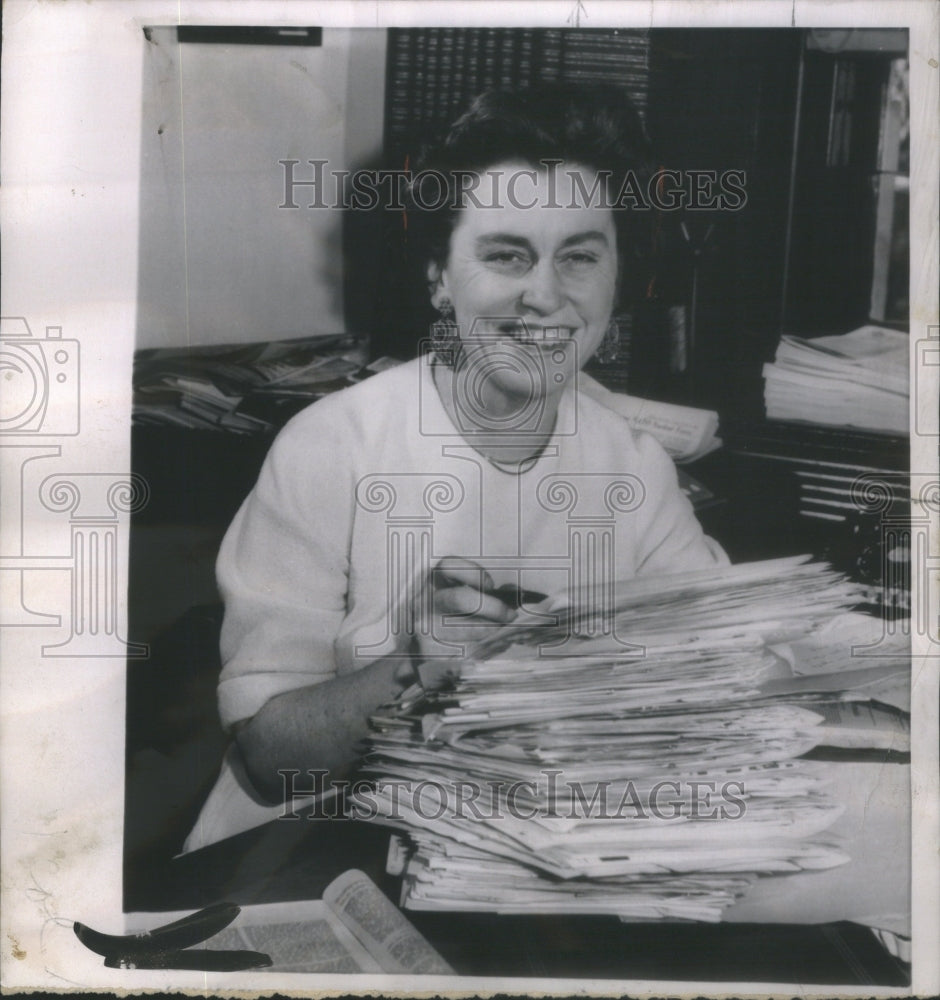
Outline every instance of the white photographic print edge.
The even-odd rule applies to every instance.
[[[123,931],[126,676],[136,637],[127,631],[127,592],[131,515],[147,502],[148,484],[130,479],[131,375],[139,326],[141,178],[146,26],[193,25],[313,25],[347,31],[409,26],[590,28],[869,27],[909,29],[911,105],[910,237],[911,469],[923,484],[919,514],[927,525],[912,571],[913,608],[923,608],[923,628],[912,633],[912,981],[910,987],[799,985],[803,995],[930,995],[940,990],[938,935],[940,803],[937,769],[938,671],[936,606],[940,559],[937,518],[938,282],[938,7],[927,0],[893,2],[671,2],[423,3],[174,2],[8,0],[3,9],[2,168],[2,316],[26,322],[31,349],[49,374],[49,409],[18,433],[0,436],[3,481],[0,559],[3,611],[0,639],[2,874],[0,977],[5,990],[134,992],[172,989],[194,994],[474,993],[709,996],[792,993],[792,985],[715,980],[703,982],[593,978],[589,968],[578,979],[368,975],[299,977],[275,972],[206,973],[193,971],[109,969],[72,934],[74,920],[115,934]],[[83,646],[73,621],[88,610],[89,594],[77,594],[77,546],[100,546],[102,626]]]

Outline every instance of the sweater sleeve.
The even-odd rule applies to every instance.
[[[677,473],[673,462],[656,440],[647,434],[638,434],[635,440],[641,459],[642,476],[646,494],[644,503],[639,510],[636,567],[637,575],[648,576],[683,572],[728,565],[729,559],[719,544],[705,534],[695,515],[691,504],[679,487]]]
[[[221,639],[222,669],[218,692],[221,719],[227,728],[254,715],[272,696],[332,678],[336,673],[333,642],[345,615],[351,521],[349,477],[336,467],[337,456],[348,453],[327,422],[314,420],[307,410],[284,429],[271,448],[255,488],[239,510],[222,543],[217,564],[217,580],[226,607]]]

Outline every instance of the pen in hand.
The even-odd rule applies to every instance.
[[[426,690],[438,686],[441,681],[454,675],[461,659],[482,637],[481,629],[509,624],[515,620],[524,604],[536,604],[544,600],[544,595],[511,583],[496,586],[490,574],[480,565],[470,560],[458,557],[445,557],[427,574],[432,596],[431,608],[432,618],[427,631],[415,636],[415,651],[420,662],[414,668],[419,681]]]
[[[469,587],[488,597],[494,597],[513,610],[519,610],[524,605],[539,604],[548,596],[540,592],[524,588],[515,583],[506,583],[496,587],[491,576],[481,567],[468,560],[459,560],[451,558],[439,563],[432,573],[435,591],[459,587]],[[458,575],[451,570],[456,570],[461,573],[465,570],[479,578],[471,583],[465,575]]]

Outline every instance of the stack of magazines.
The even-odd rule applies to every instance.
[[[773,363],[764,366],[766,415],[772,420],[800,420],[820,424],[859,428],[890,434],[907,434],[909,426],[909,338],[907,334],[886,328],[868,325],[847,334],[806,339],[790,335],[782,337]]]
[[[376,783],[352,796],[353,815],[399,829],[398,871],[403,875],[402,905],[412,909],[611,914],[627,919],[688,919],[714,921],[760,877],[838,866],[849,859],[827,832],[840,814],[821,763],[805,756],[820,744],[833,704],[872,698],[885,677],[864,668],[859,696],[829,678],[793,679],[783,659],[767,645],[798,639],[856,602],[858,589],[825,565],[795,557],[622,584],[606,627],[583,629],[585,616],[573,594],[562,595],[530,610],[550,623],[500,626],[470,650],[450,688],[426,692],[416,685],[374,720],[372,746],[366,767]]]

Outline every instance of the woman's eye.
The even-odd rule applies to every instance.
[[[597,263],[599,258],[597,254],[587,251],[576,251],[565,256],[562,260],[563,265],[571,268],[578,269],[589,267]]]
[[[512,250],[501,250],[488,252],[483,258],[485,263],[503,270],[524,270],[528,268],[530,263],[528,256],[520,251]]]

